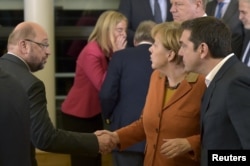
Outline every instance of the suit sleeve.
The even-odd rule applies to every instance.
[[[120,141],[119,148],[121,150],[123,150],[130,146],[135,144],[136,143],[140,142],[146,139],[145,131],[144,130],[143,126],[142,115],[141,118],[127,126],[124,127],[117,130],[116,131],[118,135]]]
[[[187,139],[191,146],[192,150],[193,151],[189,153],[191,158],[194,160],[198,161],[200,160],[201,152],[200,139],[200,135],[193,135],[195,136],[191,136],[187,138]]]
[[[31,139],[34,146],[42,150],[51,152],[64,153],[93,155],[97,154],[99,150],[98,141],[95,135],[91,133],[78,133],[66,131],[58,129],[55,129],[49,117],[47,109],[47,103],[45,93],[45,88],[43,83],[40,81],[34,84],[29,89],[28,93],[31,109],[30,115],[31,121]]]
[[[228,94],[226,94],[227,98],[227,108],[229,117],[232,124],[240,140],[243,149],[250,149],[250,143],[249,145],[250,135],[249,131],[250,125],[250,120],[249,122],[250,112],[250,101],[249,103],[250,95],[250,77],[246,76],[234,79],[230,85],[228,89]]]
[[[119,95],[119,84],[121,76],[121,72],[120,71],[121,65],[119,60],[117,59],[115,54],[114,54],[112,59],[110,62],[107,73],[106,77],[103,84],[100,92],[100,96],[101,102],[102,112],[104,119],[109,119],[112,114],[118,99]]]

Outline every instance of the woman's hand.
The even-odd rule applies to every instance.
[[[187,139],[183,138],[177,138],[175,139],[163,139],[164,142],[161,147],[161,151],[160,152],[165,155],[169,158],[172,158],[177,156],[188,152],[192,150],[191,146]]]
[[[113,48],[113,52],[120,50],[125,48],[127,44],[126,36],[120,35],[116,38]]]

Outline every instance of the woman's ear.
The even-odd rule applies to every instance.
[[[173,61],[174,60],[176,55],[174,51],[170,50],[168,56],[168,61]]]

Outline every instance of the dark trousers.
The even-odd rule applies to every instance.
[[[96,131],[97,130],[102,130],[103,128],[103,122],[101,114],[91,118],[80,118],[62,113],[62,124],[64,129],[70,131],[81,132],[92,133]],[[80,155],[71,155],[71,166],[102,166],[101,155],[99,155],[96,157],[92,157]]]
[[[144,158],[144,153],[140,152],[135,152],[119,151],[114,151],[113,153],[112,151],[112,156],[113,166],[143,166]]]

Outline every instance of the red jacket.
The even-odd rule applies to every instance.
[[[87,44],[81,52],[77,60],[75,76],[74,83],[62,105],[62,111],[66,114],[82,118],[89,118],[101,113],[101,109],[99,97],[99,92],[106,74],[108,63],[107,59],[97,43],[98,42],[92,41]]]

